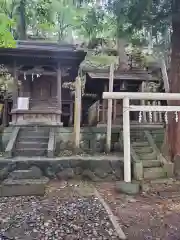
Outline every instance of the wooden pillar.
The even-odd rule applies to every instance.
[[[16,63],[14,60],[13,71],[13,91],[12,95],[13,105],[13,109],[16,109],[17,107],[18,90],[18,75]]]
[[[8,124],[8,99],[6,95],[4,99],[4,104],[2,114],[2,123],[3,127],[6,127]]]
[[[146,112],[143,112],[142,114],[143,118],[142,122],[145,122],[146,124],[147,120]],[[145,92],[145,86],[146,84],[143,80],[141,88],[141,92]],[[146,105],[145,100],[141,100],[141,105],[145,105],[145,103]]]
[[[81,81],[80,77],[78,77],[76,78],[75,89],[75,102],[74,123],[74,127],[75,143],[75,147],[77,150],[80,146],[80,132],[81,116]]]
[[[167,71],[166,64],[164,60],[165,59],[162,59],[161,64],[161,68],[162,76],[164,84],[165,92],[168,93],[170,89],[169,85],[169,81]]]
[[[113,124],[116,124],[116,120],[117,110],[117,100],[115,99],[113,103]]]
[[[105,122],[106,116],[105,118],[106,110],[106,105],[107,101],[108,100],[104,99],[102,101],[102,121],[103,125],[106,121]],[[104,88],[104,92],[107,92],[107,86],[105,82]]]
[[[157,122],[158,117],[158,113],[157,112],[153,112],[153,121],[156,122]],[[153,101],[152,104],[154,106],[156,106],[156,102],[158,101]],[[153,90],[153,92],[156,92],[156,89],[154,85]]]
[[[61,96],[62,98],[61,93],[61,86],[62,80],[61,67],[59,62],[58,61],[57,74],[57,95],[58,109],[62,111],[62,101]]]
[[[57,122],[61,123],[62,107],[62,75],[60,63],[58,61],[57,72],[57,98],[58,110],[61,112],[58,116]]]
[[[130,124],[129,107],[129,99],[130,98],[126,97],[124,98],[123,99],[123,130],[124,148],[124,181],[127,182],[131,182],[131,161],[130,144]]]
[[[108,99],[108,103],[107,120],[107,130],[106,147],[106,151],[109,152],[110,152],[111,148],[111,140],[112,124],[112,99]],[[109,92],[113,92],[113,88],[114,74],[114,64],[111,64],[110,68],[109,85]]]

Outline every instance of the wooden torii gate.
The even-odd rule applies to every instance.
[[[180,106],[162,106],[140,105],[130,105],[129,102],[130,99],[139,100],[168,100],[166,101],[175,100],[180,100],[180,93],[151,93],[145,92],[147,93],[133,92],[104,92],[103,95],[103,99],[109,99],[113,100],[118,99],[123,99],[123,128],[124,150],[124,181],[127,182],[131,182],[131,163],[130,142],[130,111],[141,111],[150,112],[148,111],[157,112],[180,112]],[[107,132],[108,137],[106,138],[111,139]],[[111,114],[110,117],[108,114],[108,118],[111,118]],[[111,120],[106,122],[111,123]],[[109,129],[112,126],[108,126]]]

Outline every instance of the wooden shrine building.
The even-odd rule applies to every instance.
[[[102,99],[102,92],[109,92],[109,71],[101,69],[103,70],[91,71],[86,71],[86,80],[85,93],[89,94],[92,93],[96,93],[96,98],[92,99],[92,104],[88,111],[88,121],[89,125],[97,125],[95,124],[102,125],[107,124],[107,114],[108,104],[107,100]],[[150,91],[146,88],[151,85],[154,86],[158,86],[160,81],[157,77],[152,75],[152,73],[146,70],[133,69],[126,72],[123,72],[119,70],[114,71],[114,75],[113,92],[139,92]],[[112,125],[118,125],[122,124],[123,117],[122,108],[122,100],[114,100],[112,110]],[[131,122],[138,122],[138,114],[140,113],[135,112],[131,112]],[[134,100],[133,104],[141,104]],[[152,87],[151,91],[157,91]],[[150,102],[146,104],[151,104]]]
[[[68,122],[72,120],[73,112],[73,99],[69,89],[62,89],[63,82],[74,81],[77,76],[80,63],[84,60],[86,53],[82,50],[78,50],[76,46],[68,44],[61,45],[56,43],[50,43],[35,41],[17,41],[16,48],[0,48],[0,64],[4,64],[12,75],[14,79],[13,94],[12,125],[27,125],[30,123],[53,125],[61,126],[64,122]]]

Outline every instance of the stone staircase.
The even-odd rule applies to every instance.
[[[147,137],[144,132],[145,131],[137,132],[133,132],[132,130],[131,135],[131,147],[139,160],[142,162],[143,172],[143,179],[145,180],[149,180],[165,178],[167,177],[167,173],[164,168],[163,165],[162,161],[158,158],[158,152],[154,150],[147,138]]]
[[[8,174],[7,178],[3,180],[0,184],[0,197],[5,197],[26,196],[32,196],[36,195],[43,196],[45,193],[46,187],[49,181],[48,177],[44,177],[42,172],[38,167],[34,166],[30,168],[25,170],[15,170]]]
[[[47,155],[47,151],[49,138],[49,133],[50,129],[47,127],[27,126],[29,127],[21,127],[18,134],[16,141],[13,155],[16,156],[24,156],[28,157],[35,156],[45,156]]]

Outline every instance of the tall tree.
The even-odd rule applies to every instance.
[[[180,32],[180,1],[176,0],[172,0],[171,6],[172,20],[172,31],[173,29],[172,36],[172,40],[171,44],[172,48],[171,60],[170,77],[170,91],[176,93],[180,93],[180,48],[179,44]],[[180,155],[180,121],[176,122],[175,121],[175,120],[172,115],[168,126],[168,138],[170,149],[170,153],[172,158],[176,157],[176,155]],[[180,101],[177,101],[173,103],[176,105],[180,105]],[[180,112],[179,115],[179,121],[180,119]]]
[[[175,92],[180,93],[180,56],[180,47],[179,43],[180,33],[180,1],[178,0],[132,0],[128,1],[129,5],[127,11],[127,18],[131,28],[138,29],[143,28],[147,29],[151,29],[152,37],[153,42],[153,38],[157,37],[158,33],[162,38],[164,33],[172,27],[171,50],[171,60],[169,80],[170,88],[170,92]],[[178,155],[180,155],[180,121],[176,122],[173,114],[169,114],[167,133],[167,146],[169,149],[169,156],[173,159]],[[174,101],[172,105],[180,105],[180,101]],[[165,23],[168,27],[164,27]],[[119,2],[125,2],[123,0]],[[180,118],[180,112],[179,114],[179,120]],[[172,104],[172,101],[169,103]]]

